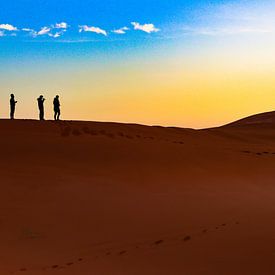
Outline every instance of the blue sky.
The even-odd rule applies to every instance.
[[[172,0],[168,1],[154,0],[149,1],[95,0],[78,1],[74,0],[69,1],[61,0],[57,1],[49,0],[28,0],[4,1],[0,0],[0,42],[1,58],[4,55],[13,57],[16,52],[20,58],[29,55],[45,55],[54,53],[57,57],[64,50],[71,49],[76,55],[92,51],[106,53],[106,49],[111,53],[115,50],[121,51],[133,48],[143,48],[148,44],[148,49],[160,45],[166,45],[184,42],[188,44],[193,42],[195,35],[197,40],[223,35],[234,35],[250,33],[261,33],[273,31],[274,21],[270,22],[275,5],[267,1],[231,1],[222,0],[208,1]],[[64,45],[54,46],[50,43],[90,43],[90,45],[69,46]],[[31,45],[35,43],[40,43],[43,45]],[[103,45],[104,42],[112,45]]]
[[[69,1],[63,0],[56,1],[50,0],[24,0],[17,0],[15,1],[4,1],[1,5],[0,17],[4,21],[12,21],[15,25],[26,26],[31,25],[35,27],[39,27],[51,24],[56,21],[68,21],[73,25],[92,23],[97,24],[107,29],[125,25],[133,21],[147,22],[153,20],[157,23],[161,23],[167,20],[171,20],[171,16],[176,15],[178,11],[205,3],[208,1],[159,1],[155,0],[147,1],[125,1],[121,0],[113,1],[92,0],[80,1],[73,0]]]

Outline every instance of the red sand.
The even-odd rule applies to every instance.
[[[275,124],[248,124],[241,122],[221,128],[197,131],[185,129],[153,127],[107,123],[75,122],[0,121],[1,166],[0,181],[0,274],[21,274],[116,275],[209,274],[260,275],[275,274],[275,183]]]

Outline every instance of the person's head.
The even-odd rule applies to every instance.
[[[56,99],[59,99],[59,95],[56,95]]]
[[[42,99],[43,97],[43,95],[39,95],[41,96],[38,98]]]
[[[14,94],[9,95],[12,97],[10,98],[14,98]]]

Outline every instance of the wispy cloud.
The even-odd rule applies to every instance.
[[[139,30],[147,33],[159,32],[161,30],[157,28],[156,28],[154,24],[143,24],[143,25],[137,22],[132,22],[131,24],[133,25],[135,30]]]
[[[0,37],[6,36],[5,35],[3,31],[0,31]]]
[[[48,34],[50,37],[57,38],[61,37],[64,33],[66,31],[59,31],[61,32],[57,32],[53,34],[54,33],[50,33]]]
[[[125,31],[131,30],[127,27],[121,27],[123,28],[113,30],[112,32],[118,34],[124,34],[127,32]]]
[[[0,29],[10,31],[17,31],[18,30],[17,27],[14,26],[9,24],[0,24]]]
[[[199,27],[195,28],[189,27],[183,27],[183,30],[185,34],[195,35],[214,36],[234,35],[243,34],[249,34],[256,33],[254,34],[266,33],[270,33],[273,31],[270,29],[261,28],[245,27],[239,26],[237,27],[222,27],[218,28],[212,27]]]
[[[66,29],[70,26],[65,22],[60,22],[62,23],[56,23],[54,26],[54,28],[59,29]]]
[[[37,36],[37,32],[34,30],[30,28],[22,28],[21,30],[28,33],[30,36],[35,37]]]
[[[107,32],[104,30],[98,27],[91,26],[85,25],[81,26],[79,26],[79,32],[93,32],[99,34],[103,34],[101,35],[107,36]]]
[[[49,34],[51,30],[51,28],[47,27],[42,27],[44,28],[40,28],[42,29],[38,32],[37,33],[38,36],[43,35]]]
[[[261,4],[255,1],[243,1],[246,3],[241,3],[242,1],[240,1],[233,3],[215,4],[209,5],[205,8],[194,11],[190,15],[191,18],[196,18],[196,20],[190,20],[188,27],[181,27],[181,31],[183,29],[185,34],[216,36],[251,34],[270,33],[275,32],[274,4],[268,4],[263,0]]]

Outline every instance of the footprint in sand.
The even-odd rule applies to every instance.
[[[117,254],[119,255],[123,255],[127,253],[127,251],[122,251]]]
[[[172,142],[175,144],[179,144],[183,145],[184,143],[185,142],[177,141]]]
[[[74,264],[73,262],[70,262],[65,264],[68,266],[70,266]]]
[[[183,241],[186,241],[184,242],[189,241],[191,240],[191,236],[187,236],[185,237],[184,237]]]
[[[159,240],[155,242],[154,241],[154,245],[159,245],[163,243],[165,241],[163,240]]]
[[[144,137],[144,139],[149,139],[154,140],[154,137]]]

